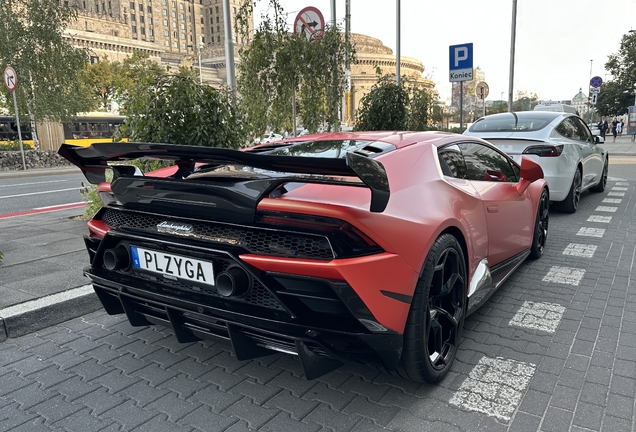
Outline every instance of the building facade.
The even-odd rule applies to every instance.
[[[351,120],[360,104],[361,99],[367,94],[378,80],[376,69],[380,69],[383,75],[396,74],[396,57],[391,48],[384,45],[381,40],[361,34],[351,33],[351,42],[355,47],[356,51],[357,63],[351,65],[351,73],[352,95],[350,99],[351,107],[344,113],[345,121]],[[433,93],[434,99],[438,99],[434,82],[424,77],[423,73],[425,69],[422,62],[414,58],[402,56],[400,63],[400,71],[401,75],[417,85]]]
[[[201,72],[204,82],[218,87],[225,83],[225,38],[222,0],[66,0],[64,4],[76,7],[79,12],[78,19],[66,29],[65,36],[72,44],[88,49],[92,63],[106,58],[111,61],[119,61],[136,51],[147,53],[149,57],[163,64],[177,65],[189,61],[198,67],[201,58]],[[235,53],[247,41],[236,34],[236,29],[232,28]],[[230,0],[230,13],[232,23],[242,0]]]

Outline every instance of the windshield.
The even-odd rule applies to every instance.
[[[469,129],[470,132],[513,132],[521,131],[528,132],[540,130],[550,123],[556,117],[554,113],[544,112],[522,112],[516,113],[502,113],[484,117],[476,121]]]

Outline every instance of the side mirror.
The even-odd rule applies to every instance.
[[[521,180],[517,183],[517,190],[520,195],[526,191],[530,184],[539,179],[544,178],[544,174],[542,169],[538,163],[526,156],[522,156],[521,168],[520,173]]]
[[[599,136],[595,136],[594,142],[597,144],[601,144],[605,142],[605,140],[604,138]]]

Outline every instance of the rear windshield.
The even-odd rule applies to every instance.
[[[315,157],[334,158],[344,158],[347,153],[363,149],[371,144],[376,144],[382,147],[386,144],[360,140],[330,140],[328,141],[315,141],[276,143],[272,145],[270,151],[269,146],[263,146],[256,149],[252,150],[273,155],[286,156]]]
[[[556,117],[554,113],[546,112],[524,112],[520,113],[504,113],[492,115],[479,119],[469,128],[469,132],[508,132],[527,131],[527,132],[540,130],[550,123]]]

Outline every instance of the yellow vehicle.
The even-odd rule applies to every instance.
[[[106,142],[112,142],[114,134],[120,125],[124,123],[125,117],[121,116],[103,115],[94,114],[90,115],[77,116],[69,123],[63,125],[64,135],[64,141],[69,144],[84,146],[88,146],[93,143]]]
[[[0,144],[2,144],[11,141],[18,141],[19,137],[18,133],[18,129],[13,116],[0,116]],[[33,148],[33,142],[30,124],[28,123],[21,123],[20,127],[22,136],[23,144],[26,147]]]

